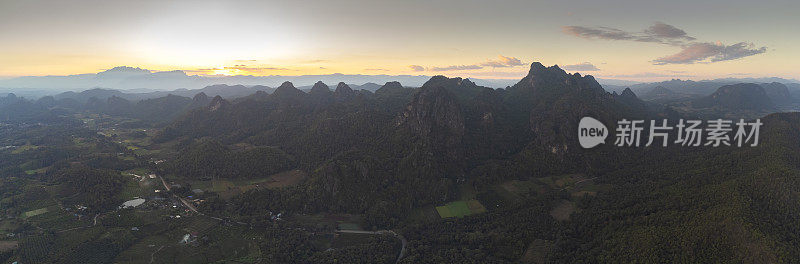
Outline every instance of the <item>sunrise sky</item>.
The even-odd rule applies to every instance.
[[[384,74],[443,75],[482,78],[520,78],[533,60],[548,65],[557,64],[571,72],[576,71],[609,79],[650,81],[674,78],[701,79],[736,77],[779,77],[800,79],[800,20],[797,16],[800,1],[443,1],[386,1],[364,0],[340,1],[18,1],[0,0],[0,77],[92,73],[122,65],[158,70],[183,70],[190,74],[258,75],[353,74]]]

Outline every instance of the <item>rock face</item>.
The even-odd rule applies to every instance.
[[[407,128],[413,135],[417,137],[428,152],[427,154],[436,157],[449,166],[459,169],[465,155],[462,144],[465,131],[463,115],[459,104],[453,95],[444,86],[431,84],[422,86],[397,119],[396,125]],[[458,172],[449,171],[453,174]]]
[[[721,86],[717,91],[710,95],[696,100],[692,102],[692,106],[698,108],[713,108],[713,107],[732,110],[754,110],[758,111],[765,110],[770,110],[775,108],[774,104],[767,95],[763,87],[752,83],[742,83],[738,84]]]
[[[454,142],[459,141],[464,132],[464,124],[460,107],[451,93],[441,86],[423,86],[408,105],[402,115],[401,122],[406,124],[417,134],[423,138],[442,137],[447,142]]]

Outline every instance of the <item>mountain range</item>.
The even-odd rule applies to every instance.
[[[185,89],[192,90],[219,84],[253,86],[277,86],[286,80],[301,86],[312,85],[319,80],[330,83],[343,82],[350,84],[371,84],[367,89],[372,89],[376,83],[383,83],[389,81],[398,81],[408,85],[418,87],[428,80],[431,76],[417,75],[381,75],[341,74],[286,76],[277,75],[265,76],[248,76],[244,75],[226,76],[219,75],[213,76],[189,75],[180,70],[155,72],[145,69],[124,66],[120,66],[94,74],[83,74],[63,76],[29,76],[0,80],[0,92],[6,91],[29,97],[38,97],[66,91],[78,91],[95,88],[121,90],[138,93],[160,91],[170,91],[178,89]],[[476,82],[492,87],[504,87],[512,84],[514,80],[498,79],[475,79]]]

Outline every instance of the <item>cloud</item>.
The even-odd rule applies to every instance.
[[[414,71],[423,71],[426,69],[422,66],[418,65],[410,65],[408,67],[410,68]]]
[[[563,26],[562,31],[567,34],[573,35],[578,37],[590,39],[595,38],[611,40],[633,40],[634,36],[627,32],[617,29],[606,27],[594,27],[572,26]]]
[[[363,70],[367,71],[389,71],[388,69],[376,68],[368,68]]]
[[[443,71],[464,70],[471,70],[482,69],[483,67],[479,65],[450,65],[452,66],[436,67],[432,67],[428,68],[428,70],[435,71]]]
[[[467,70],[475,70],[482,69],[485,67],[500,68],[504,68],[522,66],[527,65],[519,59],[514,57],[510,57],[499,55],[497,59],[493,60],[491,59],[481,63],[462,65],[437,66],[425,67],[418,65],[408,65],[414,71],[444,71]]]
[[[601,70],[594,65],[588,62],[584,62],[584,63],[569,65],[565,65],[561,67],[565,70],[572,71],[597,71]]]
[[[689,36],[682,30],[670,25],[658,22],[641,32],[629,32],[614,28],[608,27],[565,26],[561,28],[564,33],[587,39],[624,40],[641,42],[658,43],[670,45],[680,45],[687,41],[696,39]]]
[[[497,60],[490,60],[486,62],[480,64],[480,66],[491,67],[510,67],[521,66],[526,65],[520,59],[513,57],[508,57],[500,55],[499,55]]]
[[[657,22],[643,32],[649,35],[671,39],[676,39],[674,38],[689,40],[695,40],[695,38],[688,36],[686,32],[680,29],[670,25],[661,22]]]
[[[612,75],[605,75],[602,77],[613,78],[652,78],[667,77],[671,78],[684,77],[695,77],[695,75],[687,74],[678,74],[680,73],[673,74],[669,74],[649,72],[645,72],[641,73],[628,74]]]
[[[268,70],[291,70],[287,68],[271,67],[249,67],[245,65],[235,65],[233,66],[228,66],[224,67],[224,69],[231,70],[237,70],[249,72],[258,72]]]
[[[741,42],[731,45],[727,45],[720,43],[703,42],[695,41],[697,38],[689,36],[684,30],[661,22],[657,22],[641,32],[629,32],[614,28],[603,27],[567,26],[561,27],[564,33],[587,39],[621,40],[641,42],[656,43],[679,47],[683,50],[675,54],[658,58],[651,62],[656,65],[677,64],[708,63],[733,60],[767,52],[767,47],[756,48],[753,43],[745,42]]]
[[[726,45],[719,43],[694,43],[686,46],[678,53],[653,60],[653,63],[657,65],[676,64],[708,63],[715,62],[733,60],[759,54],[766,52],[766,47],[756,48],[753,43],[740,42],[732,45]]]

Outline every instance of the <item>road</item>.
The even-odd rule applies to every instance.
[[[396,263],[400,263],[398,262],[403,258],[406,253],[407,247],[407,240],[401,235],[391,230],[366,231],[362,230],[338,230],[335,232],[339,233],[343,233],[366,234],[390,234],[396,237],[401,240],[402,245],[401,250],[397,258]]]
[[[178,196],[173,193],[174,197],[179,200],[190,210],[201,215],[204,215],[198,211],[195,206],[183,198]],[[162,183],[164,187],[167,191],[171,191],[171,189],[162,176],[158,176]]]

